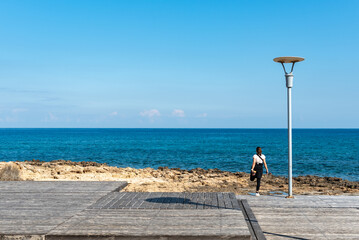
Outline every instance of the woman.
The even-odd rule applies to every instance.
[[[253,155],[253,163],[251,169],[251,175],[252,175],[251,179],[253,182],[254,178],[257,178],[256,195],[256,196],[260,196],[259,192],[261,179],[263,172],[263,163],[265,167],[268,175],[269,173],[268,168],[266,162],[264,153],[263,155],[260,147],[257,147],[256,149],[256,153],[257,154]]]

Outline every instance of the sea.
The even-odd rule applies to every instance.
[[[261,147],[266,157],[269,170],[273,175],[288,176],[288,154],[287,129],[131,129],[111,128],[87,129],[83,128],[49,129],[26,129],[2,128],[0,132],[0,161],[16,161],[33,160],[50,161],[54,160],[89,161],[101,163],[106,163],[111,166],[141,168],[167,166],[171,168],[191,169],[196,168],[210,169],[217,168],[221,170],[235,172],[249,172],[254,154],[257,146]],[[293,176],[315,175],[319,176],[338,177],[352,181],[359,181],[359,129],[293,129]]]

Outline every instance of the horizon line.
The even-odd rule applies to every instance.
[[[287,128],[249,128],[229,127],[189,127],[185,128],[167,127],[120,127],[0,127],[0,129],[289,129]],[[344,129],[359,129],[359,127],[350,128],[346,127],[342,127],[324,128],[309,127],[305,127],[303,128],[291,128],[294,129]]]

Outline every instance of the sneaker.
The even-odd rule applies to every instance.
[[[257,198],[259,196],[261,195],[258,193],[256,193]]]

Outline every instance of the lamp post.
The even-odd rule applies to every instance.
[[[298,57],[279,57],[272,59],[276,62],[281,63],[282,66],[285,74],[287,91],[287,104],[288,126],[288,194],[287,198],[293,198],[292,191],[292,124],[291,93],[291,89],[293,86],[293,69],[296,62],[300,62],[304,60],[304,58]],[[285,68],[284,63],[292,63],[291,71],[288,73]]]

